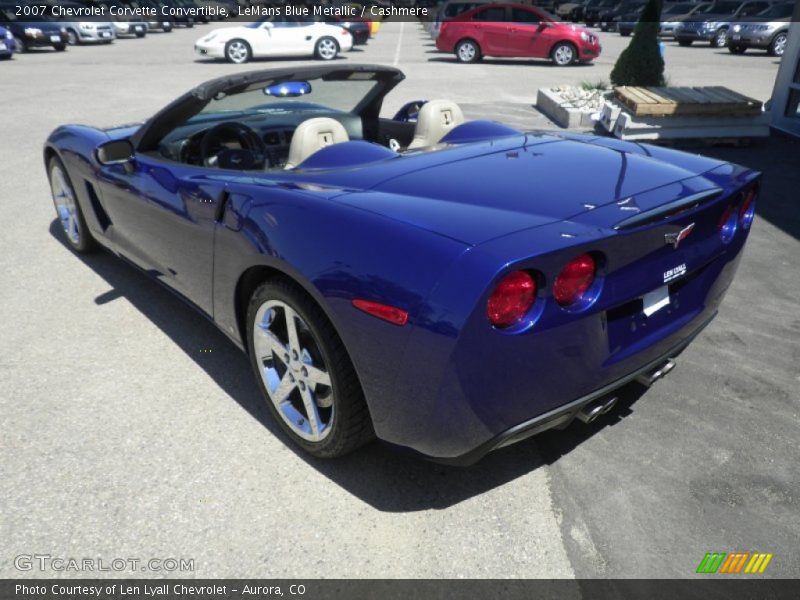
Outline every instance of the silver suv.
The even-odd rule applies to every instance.
[[[795,4],[791,2],[785,2],[771,7],[755,16],[732,22],[728,36],[727,45],[730,52],[734,54],[743,54],[749,48],[755,48],[766,49],[770,55],[781,57],[785,52],[788,36],[789,27]]]

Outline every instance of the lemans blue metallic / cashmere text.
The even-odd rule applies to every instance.
[[[432,459],[468,465],[494,449],[577,419],[587,422],[612,409],[622,386],[650,384],[673,369],[675,358],[714,317],[735,274],[753,219],[761,174],[737,165],[664,148],[591,135],[519,131],[491,121],[467,121],[457,103],[442,99],[409,102],[393,119],[380,117],[383,98],[405,78],[396,68],[368,65],[326,65],[245,72],[206,82],[174,101],[145,123],[106,129],[71,124],[54,130],[45,144],[44,158],[64,239],[77,253],[104,247],[142,269],[208,317],[248,356],[269,410],[295,443],[315,456],[334,457],[356,449],[374,437]]]

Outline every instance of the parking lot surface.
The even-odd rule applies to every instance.
[[[706,551],[762,551],[776,554],[766,575],[796,576],[800,530],[799,446],[800,284],[796,278],[800,235],[796,201],[800,160],[797,143],[775,141],[744,149],[710,149],[706,152],[767,171],[764,193],[743,263],[717,321],[690,347],[669,377],[591,427],[576,425],[497,452],[470,469],[453,469],[400,456],[376,443],[338,462],[319,461],[294,452],[264,407],[244,356],[208,323],[146,277],[108,254],[79,258],[62,244],[41,159],[42,142],[53,127],[70,122],[105,125],[141,120],[195,84],[226,73],[309,61],[262,61],[242,67],[199,60],[192,52],[192,42],[212,26],[60,52],[36,51],[0,65],[4,110],[0,155],[6,219],[0,257],[0,380],[0,482],[0,577],[78,575],[86,573],[21,572],[13,565],[16,555],[42,553],[58,557],[194,558],[195,570],[170,576],[357,577],[690,577]],[[531,107],[538,86],[604,80],[627,39],[601,34],[604,52],[597,65],[562,69],[537,61],[492,61],[463,66],[438,53],[416,23],[385,23],[375,40],[339,60],[396,65],[409,77],[387,98],[386,114],[414,98],[450,98],[463,105],[469,118],[498,118],[526,128],[549,126]],[[667,44],[668,77],[673,85],[724,85],[766,101],[778,65],[765,55],[730,56],[727,51]]]

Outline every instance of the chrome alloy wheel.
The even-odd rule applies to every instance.
[[[257,309],[253,330],[253,341],[256,364],[270,400],[285,423],[300,437],[310,442],[320,442],[329,434],[335,418],[332,381],[322,356],[320,346],[308,325],[290,305],[278,300],[268,300]]]
[[[245,43],[241,41],[235,40],[228,44],[227,51],[228,58],[234,63],[240,64],[246,62],[249,57],[249,49]]]
[[[557,64],[561,66],[568,65],[572,63],[574,59],[574,51],[571,46],[566,44],[562,44],[555,50],[554,55],[554,60]]]
[[[472,62],[476,57],[477,53],[477,49],[475,45],[471,42],[464,42],[459,46],[458,51],[458,58],[463,62]]]
[[[777,37],[773,43],[773,52],[775,56],[782,57],[785,51],[787,44],[787,34],[782,33]]]
[[[51,176],[50,180],[53,199],[60,222],[65,233],[71,242],[76,245],[80,243],[80,238],[77,209],[76,201],[71,187],[67,181],[66,177],[62,169],[59,165],[55,165],[51,171]]]
[[[323,38],[318,42],[317,51],[320,57],[325,60],[330,60],[336,57],[338,50],[336,42],[330,38]]]

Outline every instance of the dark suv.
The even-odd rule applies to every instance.
[[[769,8],[772,3],[766,0],[718,0],[713,2],[703,11],[698,11],[680,23],[675,32],[675,38],[681,46],[689,46],[696,41],[708,41],[712,47],[723,47],[727,45],[727,37],[731,21],[743,17],[753,16]]]
[[[40,47],[51,47],[58,51],[66,50],[68,40],[66,30],[58,23],[51,21],[40,16],[17,16],[17,4],[0,4],[0,24],[12,34],[15,39],[17,52],[26,52],[29,48]]]

